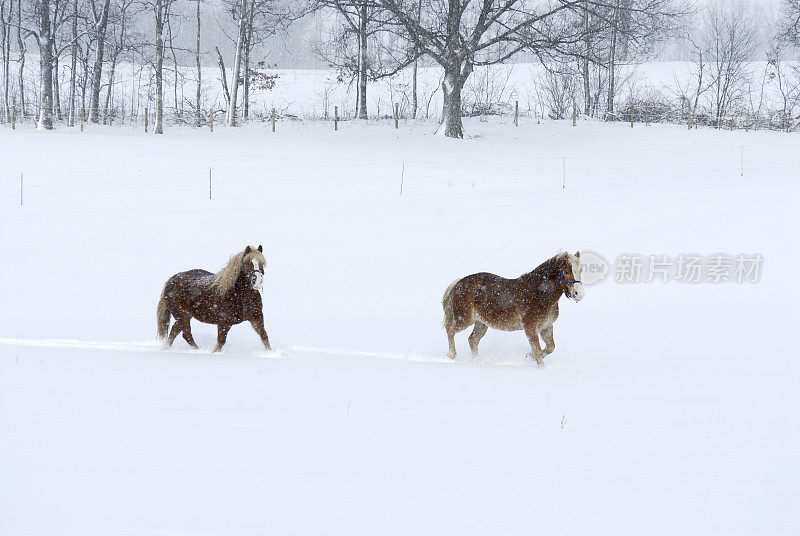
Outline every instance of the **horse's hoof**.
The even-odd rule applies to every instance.
[[[452,360],[455,360],[456,356],[457,355],[453,352],[448,352],[447,355],[448,358]]]
[[[535,356],[531,353],[529,353],[528,352],[527,357],[531,357],[536,361],[537,365],[537,366],[542,367],[543,365],[543,361],[544,357],[539,357]]]

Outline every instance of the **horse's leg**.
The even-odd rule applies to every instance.
[[[537,330],[534,325],[525,325],[524,328],[525,333],[529,341],[531,347],[532,355],[539,366],[543,365],[544,354],[541,349]]]
[[[228,333],[232,325],[220,324],[218,326],[218,333],[217,344],[213,352],[220,352],[225,343]]]
[[[173,325],[171,329],[165,345],[165,347],[170,348],[173,344],[178,335],[182,330],[182,325],[180,321],[176,321]]]
[[[479,343],[482,338],[486,333],[488,329],[487,325],[481,322],[475,321],[474,328],[468,339],[471,350],[474,356],[478,356],[478,347]]]
[[[449,348],[447,356],[454,360],[456,356],[456,351],[454,337],[456,334],[466,329],[473,324],[471,317],[468,321],[463,317],[462,317],[455,321],[447,322],[445,327],[447,333]]]
[[[548,355],[554,351],[555,345],[553,335],[553,328],[552,324],[540,332],[541,337],[545,343],[544,356]]]
[[[456,350],[454,337],[456,332],[457,331],[450,326],[447,326],[446,329],[449,349],[447,355],[450,359],[455,359],[456,355]]]
[[[267,351],[271,351],[271,346],[268,337],[267,333],[264,326],[263,315],[258,315],[258,316],[250,320],[250,322],[253,328],[260,337]]]
[[[182,326],[183,337],[188,344],[195,349],[199,349],[199,346],[195,342],[192,335],[190,326],[191,316],[186,315],[179,320]]]
[[[456,356],[456,351],[454,335],[466,329],[473,324],[474,313],[463,304],[459,303],[454,303],[450,311],[446,310],[445,327],[447,334],[449,349],[447,356],[454,360]]]

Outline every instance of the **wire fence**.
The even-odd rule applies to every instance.
[[[240,199],[261,191],[274,196],[306,191],[381,191],[389,195],[415,195],[460,189],[485,190],[489,189],[568,188],[578,185],[583,192],[594,192],[624,180],[628,192],[652,189],[680,178],[695,175],[702,177],[697,186],[714,188],[731,183],[736,178],[764,177],[774,168],[796,166],[796,156],[779,144],[759,144],[750,151],[745,145],[731,145],[677,159],[671,154],[636,156],[627,151],[551,154],[544,162],[541,155],[508,157],[494,170],[485,162],[471,167],[463,166],[456,168],[450,161],[398,160],[377,159],[364,161],[314,162],[296,162],[288,169],[284,163],[196,166],[145,167],[121,171],[105,169],[27,170],[0,172],[0,205],[4,207],[35,205],[46,199],[49,205],[68,206],[77,199],[143,199],[176,198],[218,200]]]

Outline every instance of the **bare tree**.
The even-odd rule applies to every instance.
[[[558,63],[552,66],[544,64],[544,71],[534,82],[534,87],[542,89],[543,93],[539,98],[549,111],[549,117],[553,119],[564,119],[570,116],[579,91],[577,85],[577,75],[575,69],[563,64]]]
[[[27,51],[26,42],[27,33],[22,27],[22,2],[17,0],[17,37],[19,58],[18,67],[18,88],[20,99],[20,111],[23,119],[26,115],[25,84],[24,75],[25,60]]]
[[[94,39],[96,43],[94,65],[92,72],[93,77],[90,104],[89,120],[94,123],[99,123],[99,114],[101,81],[104,58],[105,46],[105,39],[107,30],[110,5],[110,0],[102,0],[102,4],[98,7],[96,0],[91,0],[91,12],[93,20],[94,32]]]
[[[583,41],[569,51],[569,55],[576,57],[580,66],[579,70],[583,83],[583,107],[585,115],[594,116],[600,115],[602,96],[605,92],[605,117],[610,120],[615,118],[615,100],[617,89],[617,69],[621,60],[629,62],[646,58],[656,43],[670,35],[675,25],[689,10],[685,0],[610,0],[606,2],[586,0],[580,20],[575,20],[573,24],[580,25],[584,31]]]
[[[111,50],[111,64],[108,79],[108,84],[105,101],[103,108],[103,124],[107,123],[109,117],[116,74],[120,56],[127,50],[131,49],[137,46],[136,41],[131,39],[129,28],[131,15],[131,12],[135,4],[136,0],[120,0],[115,7],[112,30],[113,37],[110,42]]]
[[[53,130],[53,48],[51,30],[51,0],[37,0],[35,5],[36,21],[38,25],[37,31],[29,30],[30,34],[36,41],[39,49],[40,83],[39,116],[37,122],[37,128],[47,130]]]
[[[70,127],[74,126],[76,113],[75,108],[76,82],[76,73],[78,49],[78,0],[73,0],[73,12],[71,28],[73,40],[71,50],[69,93],[69,99],[67,123]]]
[[[2,58],[3,94],[3,121],[9,121],[9,99],[10,47],[12,26],[13,0],[9,2],[8,13],[6,17],[6,0],[0,0],[0,58]]]
[[[329,48],[325,42],[319,54],[342,73],[354,76],[357,82],[356,87],[356,118],[367,119],[367,88],[370,68],[373,67],[373,80],[377,78],[374,68],[374,63],[370,57],[368,44],[375,34],[379,32],[383,23],[379,16],[380,12],[371,0],[317,0],[321,6],[332,8],[339,15],[344,23],[344,28],[338,32],[334,39],[335,47]],[[354,53],[351,49],[351,36],[355,36],[356,44]]]
[[[796,45],[800,45],[800,0],[782,0],[781,9],[784,26],[783,37],[794,43]]]
[[[220,70],[220,79],[226,103],[230,100],[230,93],[227,82],[227,75],[226,68],[224,62],[223,57],[218,47],[214,50],[216,50],[218,58],[218,63]]]
[[[796,128],[791,123],[794,116],[794,109],[800,102],[800,70],[796,67],[792,68],[786,65],[783,56],[785,44],[773,43],[768,54],[768,78],[774,85],[780,98],[780,128],[787,131]]]
[[[201,64],[200,48],[201,40],[201,4],[202,0],[196,0],[196,45],[195,54],[197,77],[195,112],[195,117],[196,125],[198,126],[202,125],[203,115],[201,108],[202,69]]]
[[[415,50],[414,54],[415,58],[413,65],[412,76],[412,117],[416,119],[418,108],[418,77],[419,51]],[[416,22],[419,24],[421,20],[421,2],[417,2]]]
[[[693,61],[696,70],[694,76],[694,82],[692,86],[692,93],[687,95],[688,115],[687,126],[690,130],[693,126],[701,96],[707,92],[711,87],[713,82],[708,82],[706,56],[705,58],[703,47],[699,45],[688,35],[688,39],[691,44]]]
[[[155,41],[156,63],[155,71],[156,85],[156,121],[154,133],[159,134],[163,134],[163,68],[164,46],[164,35],[165,19],[169,10],[169,0],[155,0]]]
[[[743,93],[747,76],[746,62],[754,57],[757,50],[758,21],[751,5],[745,0],[719,0],[715,3],[707,6],[704,16],[703,38],[709,63],[715,120],[716,127],[720,128],[729,108]]]
[[[242,55],[246,38],[248,11],[249,4],[248,0],[239,0],[240,5],[237,44],[233,70],[233,74],[225,121],[228,126],[236,126],[236,115],[237,97],[240,80],[240,73],[242,61]]]
[[[164,34],[173,5],[176,0],[147,0],[145,3],[149,11],[153,12],[155,27],[155,71],[154,75],[156,86],[155,98],[156,110],[156,115],[154,129],[154,133],[159,134],[163,133],[164,86],[163,81],[164,45]]]
[[[402,36],[410,42],[406,59],[409,65],[421,55],[429,56],[444,69],[442,122],[436,132],[443,136],[463,138],[463,127],[461,117],[461,93],[465,83],[475,66],[502,63],[525,49],[544,54],[550,54],[582,41],[586,33],[584,27],[573,25],[570,15],[582,16],[586,10],[594,10],[596,3],[585,0],[485,0],[474,3],[470,0],[376,0],[376,4],[391,13],[402,27]]]
[[[237,0],[228,4],[228,11],[237,23],[236,52],[232,68],[233,74],[227,101],[226,123],[235,127],[238,111],[238,101],[239,85],[243,86],[243,97],[244,119],[249,116],[249,100],[251,85],[251,78],[255,72],[250,68],[252,52],[255,46],[264,40],[267,36],[274,35],[279,28],[287,28],[290,23],[307,12],[302,2],[297,2],[298,6],[293,6],[293,2],[289,2],[285,0]]]

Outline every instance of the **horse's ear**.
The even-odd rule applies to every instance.
[[[263,250],[262,245],[259,245],[258,247],[258,251],[263,253]]]
[[[251,247],[248,245],[245,250],[244,253],[245,255],[249,253],[251,251]]]
[[[580,251],[576,251],[575,256],[575,257],[580,258]]]

